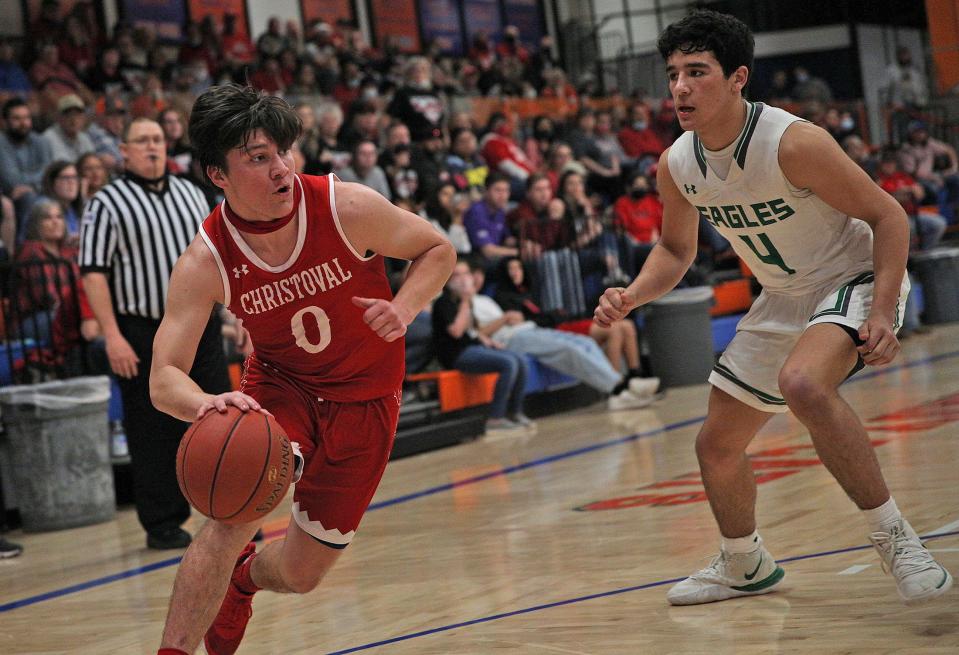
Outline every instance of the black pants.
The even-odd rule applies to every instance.
[[[131,459],[136,507],[139,520],[147,532],[156,532],[181,526],[190,517],[190,507],[179,490],[175,471],[176,451],[188,424],[159,411],[152,404],[149,393],[149,382],[153,343],[160,322],[152,319],[117,315],[119,330],[130,344],[139,359],[138,375],[130,379],[118,378],[124,412],[124,422]],[[230,391],[230,384],[223,350],[220,318],[214,312],[201,338],[190,377],[206,392],[217,394]]]

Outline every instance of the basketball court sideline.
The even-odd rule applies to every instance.
[[[782,592],[699,607],[670,608],[663,597],[669,584],[704,565],[717,549],[717,535],[699,480],[692,442],[705,413],[706,385],[673,390],[651,409],[611,413],[598,406],[540,420],[537,433],[509,439],[480,441],[392,462],[356,541],[320,588],[305,598],[258,595],[253,620],[239,653],[668,653],[869,652],[952,653],[959,651],[959,593],[954,591],[933,604],[910,608],[899,602],[892,579],[882,574],[860,516],[816,458],[803,427],[790,417],[775,417],[750,448],[759,487],[758,517],[765,540],[788,574]],[[0,653],[155,653],[178,557],[146,550],[133,511],[124,509],[113,522],[62,532],[14,536],[28,548],[23,557],[0,563]],[[899,505],[945,566],[959,572],[959,446],[955,438],[959,409],[959,327],[939,327],[931,334],[907,340],[895,366],[860,373],[844,387],[844,395],[864,419]],[[289,497],[265,526],[268,540],[282,535],[289,510]],[[202,518],[195,514],[187,528],[195,532]]]

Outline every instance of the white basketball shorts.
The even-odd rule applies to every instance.
[[[871,271],[858,275],[837,289],[828,289],[798,296],[761,293],[745,316],[739,322],[735,336],[711,372],[709,383],[759,411],[777,413],[787,412],[788,408],[778,386],[779,372],[800,336],[809,326],[821,323],[834,323],[857,331],[868,316],[872,302],[874,277]],[[910,286],[907,275],[901,285],[899,300],[897,304],[894,329],[899,330]]]

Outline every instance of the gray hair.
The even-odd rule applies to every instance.
[[[40,236],[40,231],[39,227],[42,220],[44,220],[53,209],[58,209],[63,213],[63,207],[58,201],[47,198],[41,198],[30,208],[29,219],[25,227],[25,240],[39,240]]]

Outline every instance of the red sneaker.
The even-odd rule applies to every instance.
[[[254,544],[249,542],[239,556],[227,591],[217,615],[204,638],[204,644],[209,655],[234,655],[243,637],[247,625],[252,615],[252,606],[253,594],[242,593],[233,582],[241,565],[256,552]]]

